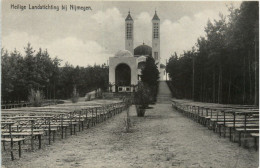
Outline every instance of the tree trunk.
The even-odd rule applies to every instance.
[[[255,77],[255,81],[254,94],[254,105],[257,105],[258,103],[258,99],[257,101],[258,96],[257,85],[258,78],[257,77],[257,67],[258,63],[257,60],[258,62],[257,57],[257,42],[256,41],[257,39],[255,35],[255,46],[254,51],[255,49],[254,53],[255,57],[255,64],[254,68],[255,74],[254,73]]]
[[[214,67],[213,74],[213,95],[212,93],[213,100],[212,98],[214,104],[215,102],[215,69]]]
[[[203,101],[203,82],[202,73],[201,75],[200,88],[200,95],[199,93],[200,101],[204,102]]]
[[[257,50],[256,49],[257,45],[256,41],[257,39],[255,35],[255,68],[254,66],[255,72],[255,90],[253,91],[255,91],[254,95],[255,93],[254,98],[254,105],[257,105],[258,103],[257,99],[258,95],[257,88],[257,80],[258,82],[257,73],[257,64],[258,66],[257,57]]]
[[[204,77],[204,81],[203,84],[204,82],[203,87],[204,92],[203,97],[204,102],[207,102],[207,95],[206,84],[205,79]]]
[[[231,90],[231,71],[229,74],[229,79],[228,92],[228,104],[232,103],[231,102],[231,92],[230,94]]]
[[[194,96],[195,89],[194,91],[195,87],[194,89],[195,85],[195,69],[194,65],[195,67],[194,63],[195,65],[195,60],[194,59],[195,59],[193,55],[193,80],[192,83],[193,81],[192,90],[192,98],[194,102],[194,100],[195,96],[194,98],[195,94]]]
[[[249,48],[248,59],[248,67],[249,81],[249,100],[251,104],[252,96],[252,88],[251,73],[251,67],[250,63],[251,65],[250,56],[250,50]]]
[[[219,77],[218,92],[218,103],[221,103],[222,101],[222,65],[220,65],[219,68]]]
[[[246,70],[245,65],[245,58],[244,56],[243,68],[244,66],[243,71],[243,104],[245,104],[246,92],[245,79],[245,68]]]

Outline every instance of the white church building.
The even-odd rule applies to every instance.
[[[166,68],[164,64],[161,64],[160,49],[160,20],[155,10],[155,13],[152,20],[152,47],[147,45],[143,44],[134,48],[134,22],[129,11],[128,15],[125,20],[125,50],[121,50],[116,53],[114,57],[109,57],[109,82],[113,85],[112,92],[135,92],[135,87],[141,79],[141,71],[145,64],[146,59],[148,56],[153,57],[160,73],[160,80],[164,80],[166,76],[165,68]]]

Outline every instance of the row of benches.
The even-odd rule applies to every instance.
[[[249,105],[224,105],[208,103],[197,103],[189,101],[179,100],[173,100],[172,103],[173,108],[174,108],[181,112],[186,116],[191,118],[212,130],[215,132],[219,133],[220,136],[226,137],[227,133],[229,134],[229,139],[234,142],[238,141],[240,147],[243,139],[244,146],[247,146],[247,141],[250,137],[254,139],[254,144],[256,151],[258,148],[258,144],[257,142],[259,138],[259,111],[258,107],[253,106]]]
[[[30,103],[24,102],[25,103],[20,103],[6,104],[1,104],[1,109],[8,109],[20,107],[26,107],[30,105]]]
[[[31,150],[34,150],[34,140],[38,139],[39,150],[42,145],[42,137],[48,136],[47,137],[48,144],[51,144],[51,141],[55,142],[55,137],[60,134],[61,139],[67,137],[68,129],[71,135],[76,134],[76,130],[77,126],[79,131],[83,130],[86,127],[94,126],[98,123],[102,122],[121,112],[127,107],[125,103],[122,102],[105,105],[99,105],[90,107],[88,106],[82,106],[76,107],[75,105],[70,107],[63,106],[43,108],[25,108],[14,110],[10,110],[2,111],[2,119],[1,124],[3,149],[6,150],[6,142],[10,142],[11,159],[14,160],[13,150],[13,146],[17,141],[18,145],[19,157],[21,157],[21,146],[26,140],[30,139],[31,143]]]

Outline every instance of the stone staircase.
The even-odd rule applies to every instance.
[[[170,105],[171,101],[171,97],[172,98],[170,89],[169,88],[166,82],[167,81],[159,81],[159,88],[157,98],[157,103],[167,104],[169,103]]]

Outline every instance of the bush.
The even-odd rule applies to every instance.
[[[79,96],[73,96],[71,99],[72,103],[77,103],[79,98]]]
[[[99,87],[96,91],[96,98],[102,98],[102,91]]]
[[[91,94],[86,94],[85,99],[85,101],[91,101]]]
[[[138,89],[135,93],[134,96],[134,100],[136,107],[137,112],[137,116],[140,116],[138,117],[144,116],[145,112],[145,110],[149,105],[152,101],[151,91],[150,90],[148,86],[149,85],[147,85],[142,82],[141,81],[138,85]]]
[[[141,80],[148,88],[149,86],[150,94],[150,95],[152,103],[155,103],[158,91],[158,84],[159,74],[160,74],[156,64],[155,65],[155,60],[151,57],[147,57],[145,64],[145,67],[142,69],[141,74]]]
[[[141,81],[138,85],[138,89],[135,93],[134,96],[136,106],[137,105],[141,105],[141,108],[145,108],[148,107],[148,106],[151,101],[150,99],[152,98],[150,97],[151,95],[149,87],[142,82]]]
[[[145,113],[146,108],[145,110],[145,108],[140,108],[140,105],[135,105],[136,107],[137,116],[140,117],[144,117]]]
[[[35,107],[39,107],[42,106],[44,100],[44,96],[43,96],[42,92],[41,92],[38,90],[35,91],[34,89],[31,89],[29,93],[28,100],[31,105]]]
[[[71,100],[72,100],[72,103],[77,103],[79,98],[79,93],[77,91],[75,85],[74,87]]]

